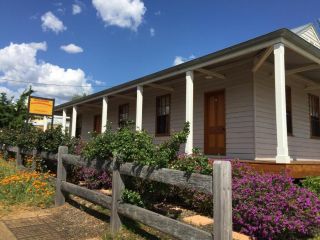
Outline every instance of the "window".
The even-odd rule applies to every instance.
[[[319,97],[314,95],[309,94],[309,107],[310,123],[311,137],[320,137],[320,130],[319,111]]]
[[[123,127],[128,122],[129,118],[129,104],[122,104],[124,105],[119,105],[119,115],[118,119],[119,127]]]
[[[156,135],[169,135],[170,133],[170,95],[163,95],[165,96],[160,96],[156,98]]]
[[[94,130],[93,128],[94,132],[101,134],[99,133],[101,133],[102,121],[102,116],[100,115],[95,115],[94,118]]]
[[[291,87],[287,86],[286,87],[286,111],[287,127],[287,131],[288,135],[292,135],[293,134],[292,119],[292,106],[291,91]]]
[[[82,137],[81,136],[82,128],[82,116],[80,115],[77,116],[76,125],[76,135],[74,135],[78,138]]]

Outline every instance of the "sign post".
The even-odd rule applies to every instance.
[[[51,118],[51,129],[53,129],[54,116],[53,111],[54,107],[55,99],[46,98],[31,96],[29,96],[28,109],[28,114],[35,115],[46,116],[50,116]]]

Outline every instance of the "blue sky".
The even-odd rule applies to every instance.
[[[16,97],[31,81],[37,91],[36,95],[51,97],[56,97],[59,103],[66,101],[73,95],[84,91],[91,92],[102,90],[107,86],[113,86],[171,66],[176,63],[192,59],[281,28],[293,28],[311,22],[315,22],[320,16],[320,2],[315,0],[302,1],[298,0],[267,1],[239,0],[222,1],[204,0],[158,0],[76,0],[72,1],[54,0],[0,0],[0,27],[1,31],[0,44],[0,90]],[[68,52],[62,50],[60,46],[66,46]],[[73,13],[73,5],[77,5],[75,11]],[[76,46],[67,46],[72,43]]]

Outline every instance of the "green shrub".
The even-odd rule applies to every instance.
[[[9,146],[15,146],[17,141],[17,136],[18,132],[17,130],[4,128],[0,130],[0,143]]]
[[[144,206],[144,204],[139,193],[131,190],[125,189],[124,189],[122,193],[122,200],[125,204],[126,203],[142,207]]]
[[[9,146],[19,146],[23,150],[29,151],[33,149],[37,149],[39,151],[44,151],[53,153],[57,153],[59,146],[68,146],[69,150],[69,153],[74,153],[77,145],[80,139],[72,138],[66,134],[63,134],[60,126],[53,129],[49,129],[44,132],[43,131],[32,126],[27,126],[27,127],[19,130],[9,129],[0,129],[0,143]]]
[[[16,134],[16,141],[14,145],[19,147],[23,150],[28,151],[30,151],[38,147],[39,143],[39,138],[43,132],[43,131],[37,128],[33,127],[27,127],[29,128],[24,131],[21,131],[17,133]]]
[[[108,124],[105,132],[101,134],[95,135],[97,136],[92,136],[91,140],[85,145],[81,152],[81,153],[86,159],[91,160],[95,159],[100,160],[108,160],[112,157],[112,153],[113,149],[112,148],[112,144],[114,140],[115,134],[111,130],[111,126]]]
[[[194,173],[207,174],[207,175],[212,173],[212,164],[210,164],[208,157],[207,158],[204,154],[203,155],[199,149],[195,148],[192,154],[180,154],[177,159],[170,164],[170,168],[171,168],[187,172],[189,174]]]
[[[307,188],[318,195],[320,198],[320,176],[316,176],[318,177],[307,177],[304,181],[303,179],[302,185],[306,188]]]
[[[128,124],[116,131],[111,130],[110,125],[104,133],[92,138],[84,148],[81,154],[89,160],[97,159],[98,160],[109,160],[113,157],[124,162],[133,162],[140,165],[146,165],[154,167],[168,167],[169,163],[176,159],[181,145],[186,142],[187,137],[189,133],[189,124],[186,123],[183,130],[172,135],[170,139],[162,144],[158,145],[153,144],[153,138],[145,131],[136,131],[132,124]]]
[[[128,124],[117,131],[114,135],[114,140],[111,145],[113,157],[124,162],[134,162],[143,165],[149,165],[154,166],[158,165],[154,157],[155,153],[155,145],[153,144],[153,140],[151,136],[147,132],[143,131],[135,131],[133,124]]]

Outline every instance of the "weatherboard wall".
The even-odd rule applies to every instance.
[[[277,146],[276,131],[275,104],[275,98],[274,79],[272,76],[270,69],[264,68],[256,73],[254,77],[255,109],[255,129],[256,159],[261,160],[275,160]],[[305,88],[304,84],[297,80],[286,77],[286,85],[291,86],[292,108],[292,114],[293,136],[288,136],[289,155],[295,160],[313,160],[320,159],[320,139],[311,139],[310,134],[309,107],[308,102],[308,93],[303,89]]]
[[[244,159],[254,159],[254,118],[253,95],[253,81],[251,69],[251,64],[245,64],[227,72],[225,80],[215,78],[211,79],[207,79],[200,75],[195,74],[194,85],[194,146],[203,149],[204,143],[204,97],[205,93],[225,89],[226,109],[226,148],[227,156]],[[155,136],[156,116],[156,97],[167,94],[171,94],[171,106],[170,125],[171,133],[181,130],[185,121],[185,78],[172,81],[168,86],[174,89],[173,93],[165,90],[147,87],[144,88],[143,101],[143,128],[154,137],[155,143],[161,143],[169,137],[167,136]],[[121,104],[129,103],[129,119],[134,121],[136,112],[136,102],[133,100],[128,100],[120,98],[110,98],[108,105],[108,121],[110,121],[113,129],[118,128],[118,109]],[[93,132],[93,121],[95,115],[101,114],[101,110],[97,109],[88,111],[86,110],[81,113],[82,117],[82,137],[87,140],[90,136],[89,132]]]

